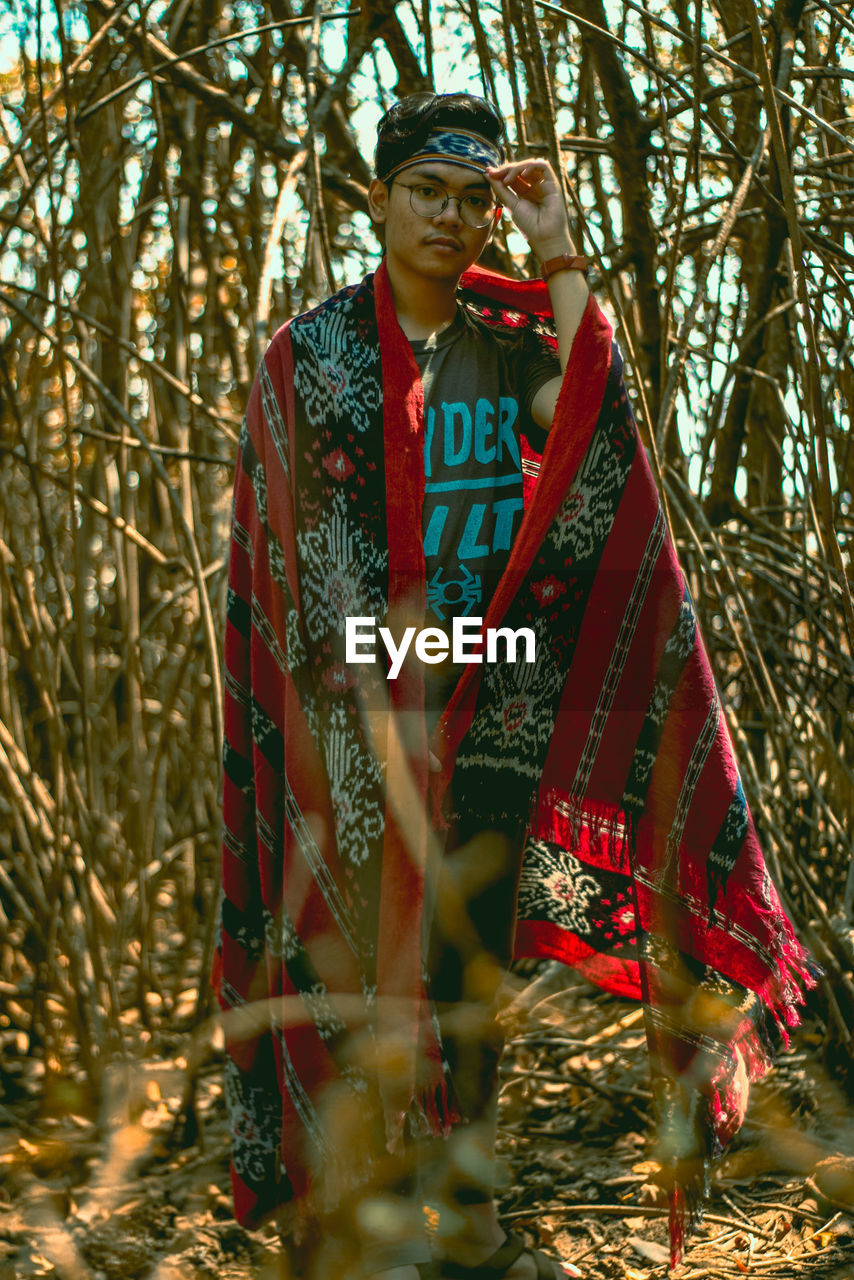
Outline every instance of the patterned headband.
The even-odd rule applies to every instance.
[[[387,182],[402,170],[422,160],[436,160],[474,169],[481,172],[488,168],[500,165],[503,159],[503,151],[498,145],[478,134],[457,128],[438,127],[431,132],[422,146],[403,161],[394,166],[381,180]]]

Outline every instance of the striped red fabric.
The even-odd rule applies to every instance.
[[[642,999],[665,1158],[673,1175],[671,1238],[674,1259],[700,1204],[708,1162],[741,1123],[750,1080],[766,1069],[813,977],[811,962],[796,939],[765,868],[709,663],[627,400],[609,325],[591,297],[575,341],[544,454],[523,442],[526,505],[521,529],[482,626],[534,630],[537,658],[468,666],[430,744],[442,768],[429,772],[421,671],[413,660],[393,682],[382,665],[346,662],[345,618],[366,615],[395,629],[424,616],[422,399],[417,367],[396,318],[384,266],[376,274],[287,325],[272,340],[253,387],[235,473],[226,642],[226,733],[223,792],[223,895],[215,983],[227,1019],[227,1091],[236,1215],[252,1226],[288,1202],[297,1225],[370,1176],[372,1164],[408,1130],[444,1132],[458,1120],[422,968],[421,917],[425,858],[448,824],[450,789],[470,825],[526,832],[520,855],[515,954],[560,958],[616,994]],[[477,323],[512,331],[525,324],[553,342],[546,287],[472,269],[463,279],[459,298]],[[342,1098],[376,1121],[372,1142],[347,1145],[337,1121]],[[395,1045],[393,1073],[364,1048]]]

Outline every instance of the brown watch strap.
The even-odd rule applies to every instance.
[[[578,270],[583,271],[586,277],[588,269],[586,258],[582,255],[573,255],[566,252],[545,261],[541,264],[541,275],[543,280],[547,280],[551,275],[564,270]]]

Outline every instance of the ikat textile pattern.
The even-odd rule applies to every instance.
[[[610,328],[591,298],[576,339],[543,456],[523,442],[526,509],[511,555],[482,625],[533,628],[537,661],[468,666],[430,743],[441,769],[428,771],[422,677],[411,663],[391,682],[381,662],[357,667],[344,661],[344,620],[367,615],[395,626],[424,615],[422,402],[417,367],[395,317],[383,268],[278,332],[264,358],[251,397],[236,466],[228,595],[223,792],[223,893],[215,983],[226,1021],[235,1214],[250,1227],[287,1202],[303,1220],[370,1175],[372,1160],[407,1129],[443,1133],[458,1119],[424,982],[420,921],[426,846],[458,818],[471,830],[492,826],[518,835],[520,858],[515,954],[561,958],[613,992],[643,1000],[652,1072],[673,1179],[671,1238],[674,1258],[702,1195],[708,1161],[742,1122],[750,1080],[768,1068],[774,1039],[792,1028],[811,970],[765,869],[706,654],[629,407]],[[474,269],[464,277],[460,301],[484,322],[509,330],[528,324],[553,343],[545,285],[511,281]],[[392,1006],[404,1031],[400,1079],[389,1085],[374,1070],[369,1047]],[[369,1140],[356,1142],[336,1123],[342,1100],[358,1103]]]
[[[437,128],[431,131],[422,148],[413,153],[382,177],[386,182],[402,170],[422,161],[436,160],[482,171],[490,167],[498,167],[502,162],[502,150],[495,144],[477,134],[461,129]]]

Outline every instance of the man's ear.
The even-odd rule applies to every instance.
[[[368,198],[369,214],[374,224],[384,224],[387,219],[387,212],[390,188],[385,182],[375,178],[371,182],[368,189]]]

